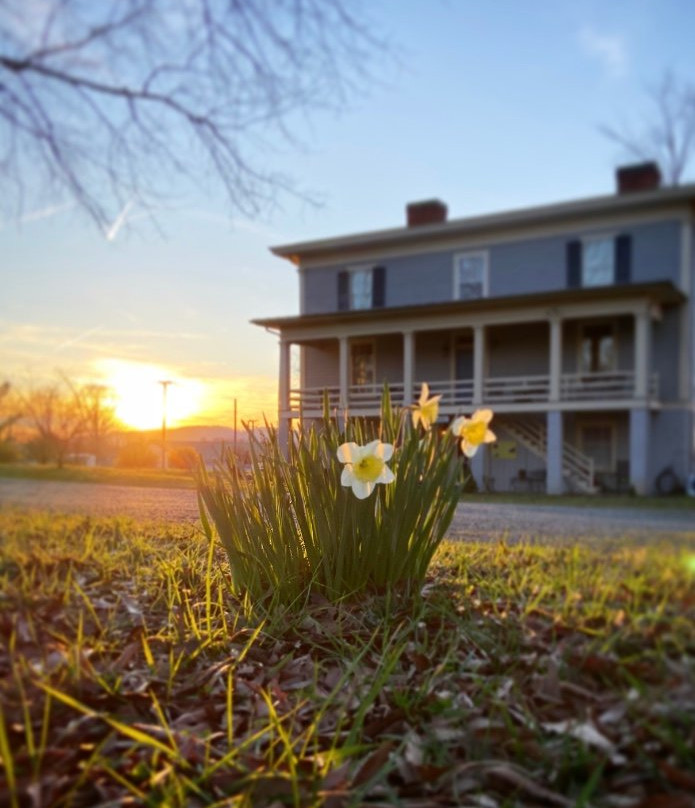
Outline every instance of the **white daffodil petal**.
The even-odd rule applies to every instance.
[[[464,440],[461,445],[461,448],[466,457],[471,458],[477,453],[478,446],[470,443]]]
[[[479,409],[474,412],[471,420],[478,421],[482,421],[486,423],[486,424],[490,422],[493,416],[493,411],[489,409]]]
[[[389,467],[385,466],[380,476],[377,481],[381,483],[390,483],[395,480],[395,476],[393,472]]]
[[[343,468],[341,476],[341,485],[346,486],[351,486],[354,481],[354,476],[351,465],[348,465]]]
[[[461,435],[463,429],[469,420],[466,416],[461,416],[454,420],[451,426],[451,430],[454,435],[459,436]]]
[[[366,499],[371,493],[374,488],[374,483],[360,481],[355,477],[352,482],[352,490],[355,496],[359,499]]]
[[[376,455],[381,458],[384,462],[388,462],[392,458],[394,449],[393,445],[388,443],[381,443],[376,452]]]
[[[338,460],[343,463],[351,463],[359,461],[361,457],[361,448],[355,442],[347,442],[338,447],[337,453]]]
[[[491,443],[497,440],[495,433],[488,429],[485,436],[484,441],[486,443]]]

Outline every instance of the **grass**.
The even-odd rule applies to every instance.
[[[486,808],[521,806],[688,806],[695,781],[695,595],[690,551],[663,541],[656,546],[633,548],[617,541],[600,547],[444,543],[419,599],[364,597],[334,605],[318,598],[295,611],[253,622],[244,602],[231,598],[226,557],[193,527],[4,510],[0,510],[0,750],[5,776],[0,778],[0,805],[89,806],[123,805],[202,806],[475,806]]]
[[[190,471],[151,469],[125,469],[106,467],[91,467],[68,465],[62,468],[32,464],[16,464],[0,464],[0,477],[52,481],[97,483],[149,487],[183,488],[192,489],[196,486]]]

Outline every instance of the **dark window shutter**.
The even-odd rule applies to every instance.
[[[615,284],[628,284],[631,280],[631,267],[632,239],[630,235],[626,234],[620,234],[615,241]]]
[[[350,309],[350,280],[348,271],[339,271],[337,278],[337,286],[338,310],[342,311]]]
[[[385,289],[386,271],[384,266],[374,266],[372,272],[372,307],[385,307]]]
[[[567,288],[579,288],[581,285],[581,273],[582,245],[579,240],[574,240],[567,243]]]

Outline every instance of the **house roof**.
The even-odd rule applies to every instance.
[[[255,319],[250,322],[260,326],[282,330],[296,326],[308,327],[337,323],[358,322],[377,318],[381,321],[392,318],[428,316],[440,314],[465,314],[538,305],[560,305],[564,303],[579,303],[597,301],[643,298],[655,303],[668,305],[683,302],[685,295],[670,282],[661,281],[652,283],[628,284],[615,286],[562,289],[554,291],[461,301],[449,301],[438,303],[332,312],[296,316]]]
[[[547,225],[581,217],[589,219],[609,215],[643,213],[674,205],[695,202],[695,183],[680,186],[661,188],[651,191],[607,195],[585,199],[464,218],[452,219],[442,223],[409,227],[401,227],[271,247],[271,252],[298,265],[303,258],[315,258],[339,252],[344,253],[365,248],[382,249],[435,241],[445,237],[467,237],[488,234],[513,228],[537,225]]]

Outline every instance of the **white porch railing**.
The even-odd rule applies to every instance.
[[[568,401],[599,400],[604,399],[626,399],[634,397],[635,381],[635,375],[633,371],[609,371],[589,374],[584,373],[568,374],[563,374],[561,378],[561,400]],[[655,398],[658,388],[658,374],[654,373],[650,378],[649,395]]]
[[[560,380],[560,401],[565,402],[593,402],[627,400],[635,398],[635,375],[633,371],[618,371],[614,372],[562,374]],[[539,404],[550,403],[550,375],[487,377],[483,383],[483,401],[485,405],[524,404]],[[290,390],[290,411],[300,413],[316,413],[322,411],[324,394],[328,394],[330,411],[342,407],[339,386],[326,387],[300,388]],[[442,395],[441,406],[454,408],[471,407],[473,402],[473,380],[429,380],[430,395]],[[349,409],[363,413],[378,413],[383,389],[383,384],[353,385],[347,389],[348,399],[346,403]],[[421,388],[421,382],[414,383],[412,391],[406,391],[402,382],[389,384],[393,404],[406,405],[417,401]],[[654,373],[650,378],[649,391],[650,398],[658,398],[658,374]]]

